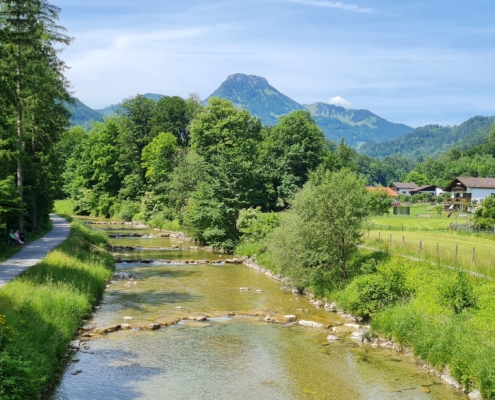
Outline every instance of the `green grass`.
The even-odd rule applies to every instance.
[[[91,312],[93,306],[102,295],[106,282],[111,278],[113,266],[113,258],[98,246],[106,242],[106,236],[100,232],[94,232],[89,228],[74,220],[71,224],[71,232],[69,238],[49,254],[42,262],[31,268],[0,289],[0,312],[3,316],[0,320],[0,399],[19,399],[39,398],[46,387],[55,379],[60,371],[60,361],[66,354],[68,344],[73,337],[81,323],[81,317]]]
[[[56,200],[54,203],[54,209],[57,214],[74,215],[74,201],[69,199],[65,199],[67,200]]]
[[[415,355],[432,365],[440,372],[447,367],[453,377],[469,391],[479,387],[485,399],[495,399],[495,313],[495,282],[470,276],[426,263],[414,262],[393,256],[391,259],[375,266],[375,270],[356,277],[344,290],[334,293],[340,304],[346,311],[365,318],[372,318],[371,325],[375,334],[393,339],[401,345],[412,348]]]
[[[378,249],[384,250],[393,254],[399,254],[414,257],[425,261],[434,262],[443,265],[456,267],[481,273],[491,277],[495,277],[495,238],[484,238],[479,235],[450,232],[430,232],[424,231],[420,232],[410,231],[401,232],[395,231],[370,231],[365,233],[363,237],[365,246]],[[473,263],[473,247],[474,249],[474,262]]]

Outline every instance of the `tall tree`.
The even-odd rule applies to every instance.
[[[261,157],[261,161],[271,172],[271,178],[278,197],[277,205],[283,208],[287,206],[289,200],[303,185],[307,180],[309,172],[316,169],[323,159],[324,151],[323,147],[324,137],[323,133],[312,118],[308,111],[298,110],[280,118],[279,123],[272,128],[266,130]]]
[[[53,144],[61,129],[68,124],[68,115],[61,105],[61,101],[70,101],[67,82],[63,74],[66,65],[57,57],[61,46],[69,44],[71,39],[65,35],[65,29],[57,24],[60,9],[43,0],[0,1],[0,54],[1,94],[11,106],[15,122],[15,134],[17,138],[16,173],[21,209],[24,210],[25,190],[25,174],[24,167],[25,163],[39,164],[41,160],[38,144],[41,138],[45,139],[45,152],[50,152],[48,148]],[[36,228],[37,212],[37,188],[41,182],[30,182],[33,205],[31,213],[32,228]],[[23,229],[24,219],[22,215],[19,221],[19,229]]]

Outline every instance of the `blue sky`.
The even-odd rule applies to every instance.
[[[143,94],[148,92],[187,97],[189,93],[196,93],[205,98],[213,92],[229,74],[242,73],[263,76],[276,88],[299,103],[334,102],[349,108],[365,108],[393,122],[405,123],[415,127],[431,123],[455,125],[475,115],[495,115],[495,3],[491,0],[422,0],[418,1],[360,0],[346,2],[319,0],[187,0],[176,1],[141,0],[51,0],[62,9],[60,21],[75,41],[60,55],[71,68],[67,72],[76,97],[92,108],[101,108],[138,93]]]

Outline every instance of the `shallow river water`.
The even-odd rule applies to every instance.
[[[126,280],[118,280],[106,290],[103,301],[88,324],[98,327],[127,322],[131,324],[148,324],[168,318],[207,315],[211,316],[206,322],[186,321],[154,331],[144,330],[120,330],[98,338],[83,338],[88,343],[73,357],[79,361],[70,363],[54,395],[53,399],[462,399],[465,395],[445,385],[436,377],[414,364],[411,357],[401,355],[390,349],[377,349],[350,340],[348,334],[338,333],[339,341],[330,344],[325,337],[332,332],[287,324],[267,323],[259,316],[247,316],[251,314],[267,315],[282,320],[285,314],[295,314],[300,318],[339,327],[348,322],[337,314],[313,307],[307,297],[301,297],[280,289],[279,283],[243,265],[184,264],[185,260],[217,260],[228,257],[210,251],[153,249],[140,251],[120,250],[122,258],[162,259],[149,264],[131,263],[116,263],[116,272],[126,272],[135,276],[137,284],[128,284]],[[166,238],[111,238],[111,244],[118,246],[191,246],[180,241]],[[108,233],[138,232],[144,234],[157,232],[142,230],[124,230],[116,224]],[[131,316],[133,321],[123,321],[124,316]],[[240,291],[239,287],[249,287],[249,291]],[[236,316],[225,317],[230,312]]]

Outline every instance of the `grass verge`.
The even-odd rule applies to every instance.
[[[385,262],[365,265],[366,273],[354,278],[346,288],[333,294],[345,311],[365,319],[371,319],[371,325],[374,332],[394,340],[401,345],[412,349],[414,354],[440,371],[447,369],[450,374],[469,391],[478,388],[485,399],[495,399],[495,316],[493,312],[495,308],[495,283],[490,281],[422,262],[414,262],[398,257],[393,257]]]
[[[54,250],[40,263],[34,266],[0,289],[0,359],[0,399],[20,399],[39,398],[44,390],[57,376],[60,371],[60,360],[64,358],[67,352],[67,347],[81,323],[81,318],[92,310],[92,306],[100,299],[106,283],[111,277],[114,263],[112,257],[98,246],[106,242],[106,236],[100,232],[96,232],[76,221],[72,221],[69,238]]]

